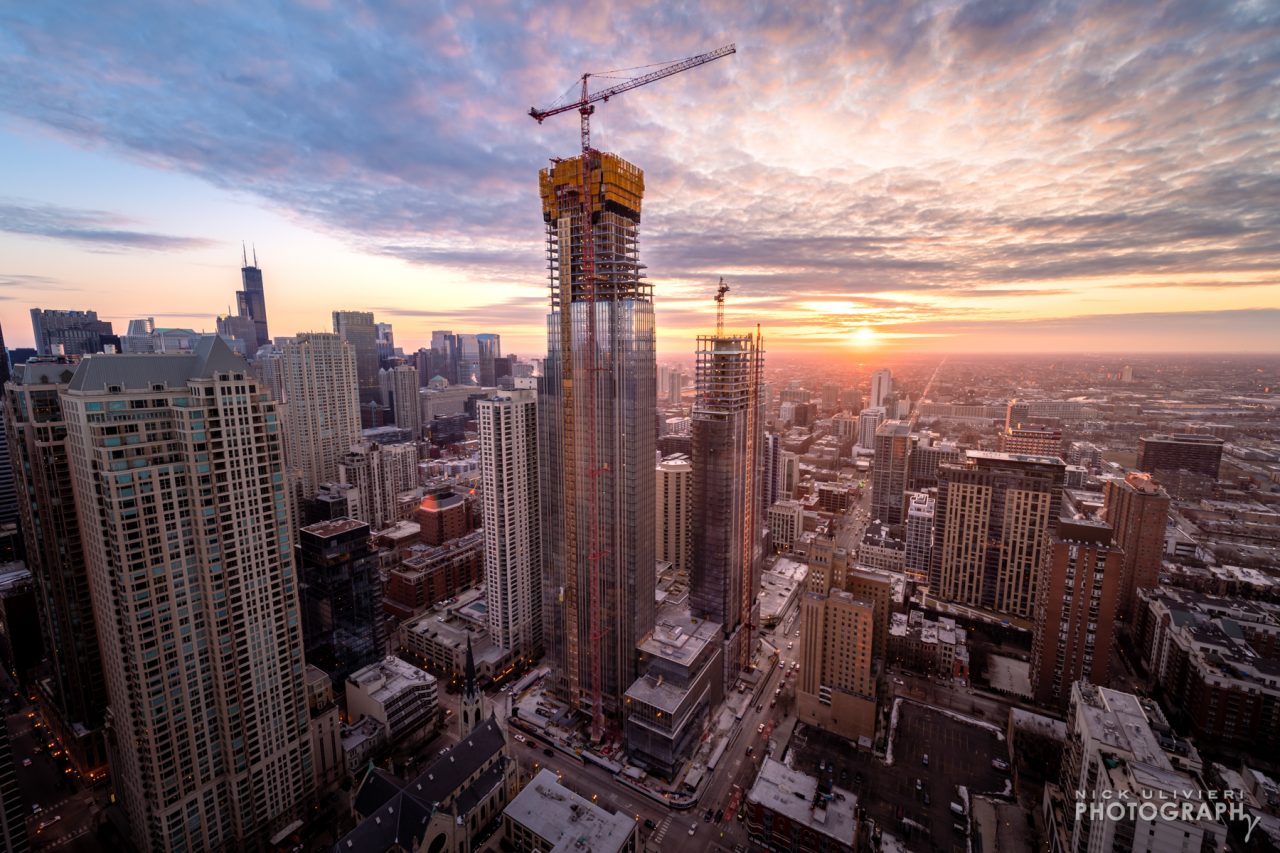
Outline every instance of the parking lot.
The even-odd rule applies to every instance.
[[[868,816],[906,842],[911,851],[965,851],[965,834],[954,827],[960,820],[951,812],[950,803],[959,801],[955,785],[964,784],[971,794],[1003,791],[1008,775],[992,767],[992,758],[1007,760],[1007,747],[992,730],[952,718],[937,710],[910,702],[903,703],[894,744],[894,765],[888,766],[842,739],[810,727],[799,730],[791,743],[794,768],[819,777],[829,771],[832,783],[855,793]],[[819,766],[833,768],[819,772]]]

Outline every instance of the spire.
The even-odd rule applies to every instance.
[[[247,252],[244,241],[242,239],[242,266],[248,267]]]
[[[254,268],[258,268],[258,263],[256,255],[256,243],[253,247],[253,264]]]
[[[469,635],[467,641],[467,648],[464,673],[465,679],[464,689],[466,694],[471,695],[476,692],[476,674],[471,642]]]

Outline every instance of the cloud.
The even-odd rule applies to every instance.
[[[168,235],[123,229],[117,226],[129,223],[127,219],[102,211],[85,210],[10,200],[0,202],[0,231],[68,241],[106,250],[115,250],[131,248],[157,251],[188,250],[216,244],[213,240]]]
[[[1280,266],[1280,120],[1274,96],[1280,81],[1280,15],[1267,3],[1112,4],[1093,0],[1002,0],[757,4],[713,0],[698,4],[451,2],[378,6],[132,5],[13,4],[0,11],[0,107],[83,145],[98,146],[248,194],[369,251],[502,283],[539,283],[545,271],[536,172],[550,155],[572,155],[578,140],[573,113],[536,125],[525,111],[551,102],[585,70],[642,65],[737,41],[738,54],[610,101],[593,115],[593,140],[644,167],[647,181],[641,251],[660,295],[728,276],[737,296],[789,303],[841,295],[922,294],[934,318],[999,297],[1054,298],[1083,278],[1119,281],[1131,276],[1198,277],[1200,288],[1279,279]],[[0,215],[0,228],[118,247],[185,248],[191,239],[136,233],[98,212],[19,212]],[[532,301],[500,318],[527,325],[537,322]],[[693,320],[673,304],[662,322]]]

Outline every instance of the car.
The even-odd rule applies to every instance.
[[[895,677],[892,679],[894,684],[899,685],[904,685],[905,682],[902,679]]]
[[[915,781],[915,786],[917,791],[921,791],[923,788],[922,781],[918,776]]]
[[[656,828],[655,822],[651,819],[645,817],[643,824],[646,829],[652,830]]]
[[[33,761],[29,758],[24,758],[22,761],[22,766],[27,767],[32,766]]]
[[[39,814],[42,810],[42,806],[38,803],[32,803],[32,810],[33,814]]]
[[[991,761],[991,766],[995,769],[1003,771],[1007,771],[1009,767],[1008,763],[1001,759],[996,758]]]
[[[745,818],[745,808],[742,808],[737,812],[736,819],[742,822]]]
[[[714,822],[718,824],[722,822],[724,817],[723,808],[716,811],[714,818]]]
[[[759,733],[763,733],[764,729],[764,723],[760,723],[757,728],[757,732]]]
[[[757,712],[762,712],[763,710],[763,703],[759,703],[761,704],[757,704],[756,709]]]
[[[777,703],[777,699],[775,698],[770,701],[770,708],[775,707]]]
[[[548,747],[543,749],[543,754],[548,757],[554,757],[554,752],[552,748]]]
[[[929,757],[927,753],[922,754],[922,765],[928,768],[929,764]]]
[[[788,651],[792,649],[794,644],[793,642],[788,642],[787,647]]]
[[[927,790],[923,792],[923,801],[924,805],[928,806],[930,804],[930,800],[929,795]]]
[[[749,744],[746,748],[745,754],[749,756],[753,754],[754,746]]]
[[[697,830],[698,826],[697,821],[693,822],[688,831],[688,836],[694,836]]]
[[[526,737],[522,734],[516,732],[513,736],[516,741],[521,742],[526,742]]]

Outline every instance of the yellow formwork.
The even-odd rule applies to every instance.
[[[644,187],[643,170],[613,154],[601,153],[600,166],[591,170],[590,185],[598,194],[593,200],[598,209],[606,202],[612,202],[640,214]],[[578,188],[582,182],[582,155],[574,158],[559,161],[550,168],[539,170],[539,185],[544,211],[555,219],[572,211],[558,209],[557,200],[557,188]],[[577,201],[575,192],[572,204],[576,210]]]

